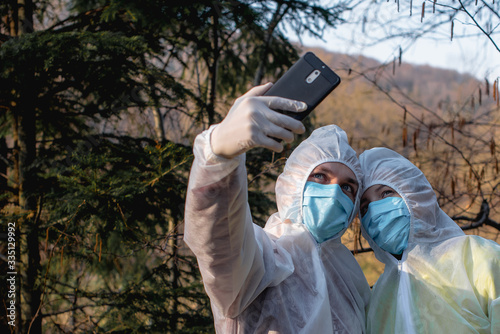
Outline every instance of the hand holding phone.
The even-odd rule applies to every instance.
[[[307,103],[307,109],[299,113],[291,113],[281,110],[275,110],[301,121],[330,93],[339,85],[341,81],[340,77],[316,56],[311,52],[307,52],[266,92],[264,96],[279,96]]]
[[[304,133],[305,129],[301,121],[335,88],[339,85],[340,79],[331,69],[312,53],[308,52],[302,57],[272,86],[264,85],[255,87],[241,97],[237,99],[226,117],[213,131],[211,137],[211,144],[212,150],[216,155],[226,158],[232,158],[249,150],[254,147],[264,147],[280,153],[284,147],[281,141],[291,142],[296,134]],[[308,106],[301,106],[300,101],[304,102]]]
[[[275,112],[275,110],[282,110],[292,113],[300,113],[307,108],[304,102],[296,101],[277,96],[262,96],[272,84],[267,84],[253,88],[236,100],[224,120],[213,129],[210,141],[212,152],[216,155],[225,158],[232,158],[245,152],[254,147],[264,147],[279,153],[284,149],[281,141],[290,142],[294,140],[294,134],[304,133],[305,127],[300,121],[282,114]]]

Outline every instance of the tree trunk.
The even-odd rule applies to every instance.
[[[171,253],[170,258],[170,262],[169,266],[172,272],[172,277],[171,275],[172,283],[172,289],[173,293],[172,308],[170,317],[170,330],[175,333],[178,329],[179,313],[179,302],[177,294],[179,287],[179,283],[180,273],[178,268],[179,264],[177,259],[178,247],[178,231],[177,224],[173,216],[169,221],[169,239],[168,244]]]
[[[269,51],[270,45],[274,31],[279,23],[282,19],[285,14],[288,10],[287,6],[282,12],[282,4],[278,4],[267,30],[266,29],[266,34],[263,45],[261,46],[260,59],[258,68],[255,75],[253,85],[255,86],[260,85],[264,76],[266,64],[267,64],[267,56]]]
[[[213,43],[212,47],[213,55],[213,61],[209,68],[210,91],[209,94],[209,102],[207,107],[208,119],[208,125],[211,125],[215,123],[215,109],[217,84],[217,77],[219,58],[219,17],[218,12],[216,8],[214,8],[212,17],[213,33]]]
[[[19,155],[18,156],[18,190],[19,206],[24,215],[20,223],[21,229],[21,237],[25,238],[21,243],[21,255],[25,254],[25,258],[27,262],[27,267],[23,277],[25,281],[23,285],[25,299],[26,321],[24,325],[23,333],[41,333],[41,324],[39,315],[35,320],[31,326],[31,332],[29,329],[31,320],[34,319],[40,305],[41,295],[40,287],[36,285],[36,280],[39,272],[40,264],[40,259],[38,237],[38,227],[35,220],[36,200],[33,194],[33,187],[36,183],[32,166],[36,155],[35,148],[35,132],[34,109],[31,108],[30,98],[25,98],[25,103],[21,104],[17,114]]]
[[[41,296],[41,288],[36,282],[39,274],[40,266],[39,239],[38,223],[34,216],[37,208],[36,199],[34,195],[34,190],[36,183],[36,175],[33,166],[36,155],[36,127],[34,97],[32,85],[27,83],[22,94],[24,102],[20,103],[17,113],[19,155],[18,156],[18,191],[19,205],[24,215],[22,223],[21,236],[25,236],[26,240],[21,252],[27,255],[27,266],[25,288],[26,304],[25,302],[27,317],[23,333],[41,333],[41,318],[38,310],[40,306]],[[31,330],[27,329],[31,326]]]
[[[20,102],[16,108],[15,114],[17,129],[17,145],[19,149],[18,160],[18,191],[19,205],[24,215],[21,225],[21,238],[25,238],[21,244],[21,254],[25,254],[27,265],[26,271],[24,274],[22,287],[25,298],[25,312],[26,318],[24,323],[21,327],[22,333],[41,334],[41,287],[37,280],[40,271],[39,228],[35,213],[37,206],[34,190],[36,183],[36,175],[33,166],[36,156],[36,121],[35,102],[36,96],[34,84],[34,70],[32,71],[33,79],[27,80],[21,92]],[[33,0],[17,0],[18,16],[18,31],[20,35],[33,32]]]
[[[155,136],[157,140],[161,143],[165,142],[166,138],[164,122],[163,121],[163,117],[161,113],[161,110],[157,107],[152,107],[151,110],[153,114],[154,120],[154,124]]]
[[[9,187],[8,180],[8,169],[9,171],[8,154],[9,156],[7,142],[5,138],[0,138],[0,158],[1,156],[0,163],[0,189],[7,191],[8,187]],[[1,200],[0,201],[0,209],[4,207],[7,204],[8,200],[7,199],[3,199]]]

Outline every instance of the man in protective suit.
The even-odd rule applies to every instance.
[[[301,111],[305,109],[304,103],[278,97],[262,96],[272,84],[255,87],[237,100],[224,120],[196,137],[194,148],[195,159],[192,167],[187,191],[184,239],[196,256],[206,291],[210,298],[217,333],[365,333],[365,308],[369,302],[370,290],[362,271],[352,254],[341,242],[341,237],[357,213],[361,175],[360,166],[355,151],[349,146],[345,132],[335,125],[319,128],[293,151],[276,183],[277,213],[271,215],[264,229],[253,223],[247,199],[247,176],[245,166],[245,152],[254,147],[265,147],[278,152],[282,150],[282,145],[272,137],[291,143],[295,133],[303,133],[305,129],[301,122],[273,110]]]
[[[384,272],[375,284],[367,315],[367,332],[380,334],[389,333],[420,333],[439,334],[500,333],[500,246],[494,242],[474,235],[466,235],[456,223],[440,209],[434,191],[422,172],[408,160],[392,150],[384,148],[374,148],[359,155],[364,177],[360,212],[362,223],[362,233],[373,249],[377,258],[385,264]]]

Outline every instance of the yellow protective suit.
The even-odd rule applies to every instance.
[[[367,314],[367,332],[380,334],[387,333],[434,333],[438,334],[493,333],[500,333],[500,246],[492,241],[476,236],[467,236],[452,219],[440,209],[433,189],[421,171],[406,159],[397,153],[385,148],[375,148],[361,153],[360,160],[364,175],[364,189],[379,184],[387,185],[399,193],[404,200],[411,214],[410,231],[408,246],[403,253],[401,262],[382,249],[362,230],[363,235],[369,242],[379,260],[385,264],[384,272],[373,287],[372,297]]]
[[[302,333],[363,333],[365,326],[365,309],[369,300],[370,290],[362,271],[352,254],[339,240],[345,229],[329,240],[318,244],[302,222],[301,214],[303,189],[309,175],[316,166],[325,162],[342,162],[354,172],[357,178],[361,179],[359,162],[355,153],[349,145],[344,131],[333,125],[318,129],[293,152],[287,162],[284,171],[277,180],[276,193],[279,212],[272,215],[263,229],[253,223],[247,200],[247,176],[245,166],[245,154],[229,160],[213,155],[209,141],[211,128],[197,136],[194,147],[195,159],[191,170],[186,203],[184,239],[197,258],[206,291],[210,298],[217,333],[281,333],[285,334]],[[354,211],[348,221],[351,222],[357,211],[360,199],[357,195]]]

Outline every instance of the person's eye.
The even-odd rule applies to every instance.
[[[349,193],[353,193],[354,189],[353,191],[353,187],[347,184],[343,184],[345,185],[341,185],[341,189]]]
[[[392,196],[394,193],[394,191],[390,190],[384,190],[382,193],[382,198],[384,198]]]
[[[308,181],[309,181],[322,184],[326,184],[327,182],[327,178],[325,174],[323,173],[311,173],[309,177],[308,176]]]
[[[324,180],[325,179],[325,175],[321,173],[315,173],[311,175],[312,177],[312,178],[320,180]]]

